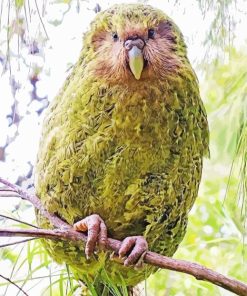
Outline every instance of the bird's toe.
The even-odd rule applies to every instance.
[[[124,264],[125,266],[136,265],[136,267],[141,267],[142,265],[143,259],[148,249],[148,245],[146,239],[142,236],[131,236],[133,237],[128,237],[123,240],[119,251],[119,255],[120,257],[125,259]]]
[[[83,231],[83,232],[87,231],[87,236],[88,234],[85,250],[86,257],[89,258],[92,254],[95,248],[97,243],[99,244],[99,247],[104,249],[107,243],[107,228],[103,220],[99,215],[95,214],[93,214],[79,221],[73,225],[74,229],[78,231]]]

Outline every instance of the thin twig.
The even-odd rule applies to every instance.
[[[13,285],[20,291],[25,295],[28,296],[28,295],[23,289],[10,279],[0,274],[0,278],[1,277],[5,280],[9,282],[9,283]]]
[[[23,243],[37,239],[38,238],[30,238],[32,239],[28,239],[17,241],[4,244],[2,244],[1,243],[0,248],[8,247],[9,246],[16,245],[22,243]],[[1,229],[0,231],[1,233]]]
[[[20,197],[20,195],[12,191],[8,191],[2,190],[0,188],[0,197]]]
[[[242,296],[247,296],[247,285],[236,280],[232,279],[210,269],[196,263],[188,262],[183,260],[175,259],[160,255],[156,253],[148,251],[144,258],[144,262],[158,267],[176,271],[192,275],[199,280],[207,281],[215,285],[219,286],[236,294]],[[56,216],[50,213],[44,209],[38,197],[25,191],[18,186],[10,183],[10,182],[0,178],[0,182],[11,188],[15,192],[19,194],[21,198],[31,202],[35,207],[39,209],[44,216],[49,219],[54,226],[58,228],[53,230],[41,229],[32,229],[28,230],[18,229],[4,229],[0,230],[0,236],[27,236],[51,239],[57,239],[77,241],[81,241],[85,242],[87,240],[87,236],[82,233],[76,231],[68,224]],[[117,256],[121,243],[121,242],[114,239],[108,238],[107,249],[114,251]]]
[[[24,246],[22,246],[18,253],[17,258],[16,256],[17,260],[16,259],[14,263],[13,264],[13,265],[11,269],[11,274],[9,276],[10,279],[12,279],[14,274],[15,269],[19,260],[18,259],[22,253],[24,248]],[[6,288],[3,294],[3,296],[6,296],[7,294],[8,288],[9,290],[9,285],[6,285]],[[7,255],[10,252],[12,251],[8,251],[7,249]],[[18,284],[18,281],[15,280],[15,283]]]
[[[18,219],[11,217],[1,214],[0,213],[0,217],[1,217],[5,219],[12,220],[19,223],[32,227],[36,228],[40,228],[37,226],[32,224]]]
[[[0,189],[0,191],[8,191],[13,192],[13,189],[12,189],[7,186],[1,186]]]
[[[43,22],[42,17],[40,13],[38,5],[36,0],[35,0],[35,4],[36,8],[39,18],[40,21],[44,31],[47,38],[48,39],[49,39],[45,26]]]

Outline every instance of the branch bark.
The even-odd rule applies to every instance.
[[[86,242],[87,236],[82,233],[75,231],[72,226],[62,220],[58,217],[44,209],[38,197],[29,193],[18,186],[13,184],[8,181],[3,179],[0,176],[0,182],[9,188],[19,197],[30,202],[51,222],[56,229],[52,230],[42,229],[30,229],[26,230],[20,229],[0,229],[0,236],[11,237],[13,236],[26,237],[69,240],[80,242],[81,241]],[[221,287],[238,295],[243,296],[247,296],[247,285],[237,280],[232,279],[199,264],[182,260],[166,257],[150,251],[148,251],[144,258],[144,262],[158,267],[184,273],[192,275],[198,280],[206,281]],[[112,238],[108,238],[107,249],[114,251],[117,256],[121,242]]]

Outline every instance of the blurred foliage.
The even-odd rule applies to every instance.
[[[205,93],[206,101],[206,106],[208,110],[211,129],[211,152],[213,164],[221,164],[223,170],[225,164],[226,176],[229,176],[226,189],[225,204],[229,208],[232,218],[237,223],[238,227],[243,235],[247,234],[246,226],[247,210],[247,199],[246,201],[247,188],[246,184],[247,180],[246,170],[247,154],[247,87],[246,83],[247,77],[247,59],[246,50],[244,47],[240,52],[235,49],[231,49],[228,61],[223,62],[218,59],[208,69],[202,89]]]
[[[191,212],[187,234],[175,257],[200,263],[222,273],[233,277],[247,283],[247,240],[246,220],[247,214],[247,176],[246,172],[247,152],[247,47],[240,48],[234,42],[238,33],[236,29],[239,21],[238,16],[247,12],[242,10],[246,7],[246,1],[226,0],[195,0],[199,7],[204,18],[209,18],[207,33],[204,40],[205,50],[205,56],[210,58],[202,60],[198,68],[202,77],[200,82],[202,95],[208,113],[211,135],[211,158],[205,161],[203,179],[200,189],[200,194]],[[44,53],[42,49],[46,44],[48,36],[43,19],[50,5],[66,5],[61,17],[49,21],[56,26],[62,23],[65,15],[73,6],[78,12],[81,5],[87,5],[85,1],[71,0],[38,1],[18,0],[0,0],[0,33],[4,34],[5,38],[0,38],[0,62],[3,66],[3,71],[10,70],[10,80],[12,92],[14,97],[20,86],[14,78],[14,67],[11,72],[11,59],[20,58],[28,65],[27,56],[21,55],[21,48],[25,48],[32,56],[44,58]],[[39,289],[41,295],[76,295],[81,288],[75,281],[67,266],[58,266],[52,261],[37,239],[26,243],[0,249],[1,273],[31,295]],[[216,295],[226,296],[233,294],[222,289],[195,279],[189,276],[169,271],[162,270],[151,276],[142,286],[145,295],[163,296]],[[35,62],[30,69],[29,78],[32,89],[30,103],[34,101],[41,103],[36,112],[39,116],[48,103],[47,98],[38,95],[36,85],[39,80],[39,75],[43,70],[43,66]],[[22,202],[13,209],[10,202],[3,214],[23,220],[32,209]],[[0,295],[18,295],[18,289],[9,282],[0,280]],[[19,124],[23,117],[18,111],[14,102],[10,119],[10,124]],[[0,227],[15,227],[20,224],[0,217]],[[7,138],[8,144],[17,139],[18,131]],[[0,161],[4,161],[5,146],[0,148]],[[39,29],[35,28],[35,35],[31,31],[34,22]],[[100,10],[100,1],[95,7],[95,12]],[[23,177],[17,180],[18,184],[23,184]],[[181,1],[173,0],[174,5],[178,5]],[[4,243],[12,242],[9,238]],[[30,170],[26,178],[31,176]],[[75,7],[71,4],[76,2]]]
[[[201,10],[204,17],[210,12],[212,12],[212,20],[210,25],[208,29],[208,35],[205,40],[205,44],[213,45],[212,44],[219,46],[219,48],[224,49],[224,47],[232,45],[233,40],[235,35],[235,26],[237,21],[235,12],[239,6],[242,7],[238,1],[234,0],[218,0],[214,1],[210,0],[198,0],[199,6]]]

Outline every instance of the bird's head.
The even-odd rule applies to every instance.
[[[99,77],[104,80],[118,83],[123,82],[152,80],[155,79],[164,79],[179,72],[183,68],[186,61],[186,49],[181,32],[171,19],[161,11],[150,6],[139,4],[120,4],[112,7],[98,14],[91,25],[91,29],[85,34],[84,41],[84,45],[82,53],[83,59],[89,70],[95,77]]]

